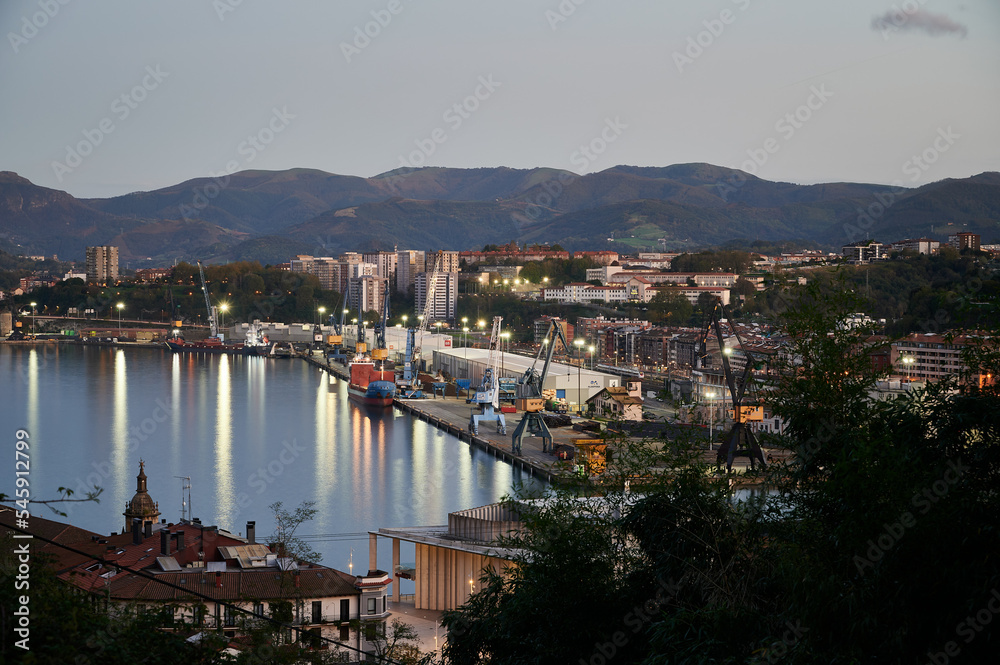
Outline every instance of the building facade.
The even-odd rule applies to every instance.
[[[118,282],[119,277],[119,249],[115,246],[97,246],[86,248],[86,270],[88,282],[102,284]]]
[[[438,321],[454,321],[457,313],[458,272],[437,272],[435,276],[436,282],[430,312],[431,322]],[[417,275],[414,283],[416,311],[421,312],[425,311],[430,280],[430,273],[424,272]]]

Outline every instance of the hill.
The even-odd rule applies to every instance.
[[[121,246],[123,261],[151,259],[152,265],[182,259],[286,261],[297,253],[334,254],[341,251],[399,247],[463,249],[512,240],[560,243],[570,249],[686,249],[722,244],[735,239],[773,241],[793,239],[834,249],[868,235],[886,241],[921,235],[945,240],[949,234],[963,229],[980,233],[984,242],[1000,241],[1000,173],[990,172],[968,178],[943,180],[914,189],[857,183],[798,184],[767,181],[740,171],[702,163],[657,167],[618,166],[582,176],[555,168],[400,169],[368,178],[333,174],[318,170],[245,171],[213,178],[197,178],[156,190],[105,199],[77,199],[63,191],[40,187],[11,172],[0,173],[0,245],[23,253],[56,254],[69,259],[82,259],[85,246],[112,243]]]

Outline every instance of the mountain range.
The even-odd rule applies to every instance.
[[[568,249],[689,250],[739,240],[795,240],[836,250],[845,243],[869,237],[887,242],[909,237],[945,238],[961,230],[980,233],[984,243],[1000,241],[1000,173],[988,172],[962,179],[947,179],[915,188],[872,184],[840,183],[802,185],[764,180],[741,171],[700,163],[659,167],[618,166],[585,176],[550,168],[426,168],[394,171],[368,178],[333,174],[311,169],[244,171],[213,178],[198,178],[156,190],[103,199],[78,199],[63,191],[41,187],[12,172],[0,172],[0,248],[19,254],[56,254],[63,259],[82,259],[86,245],[118,245],[122,261],[134,267],[169,264],[177,260],[285,262],[296,254],[333,255],[349,250],[404,249],[474,249],[488,243],[524,242],[559,243]]]

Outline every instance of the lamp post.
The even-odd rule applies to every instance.
[[[582,402],[583,404],[582,392],[581,377],[583,360],[582,355],[584,340],[576,338],[573,343],[578,348],[578,393],[577,397],[578,409],[578,414],[582,415]]]
[[[124,303],[119,302],[116,306],[118,310],[119,320],[119,332],[121,332],[122,326],[121,318],[122,310],[125,306]]]
[[[32,316],[31,333],[34,337],[34,325],[36,313],[37,302],[32,301],[30,304],[32,308]]]
[[[504,348],[504,344],[509,338],[509,332],[505,331],[501,333],[501,376],[505,375],[504,367],[505,355]]]
[[[322,326],[323,316],[325,313],[326,309],[323,305],[318,308],[319,318],[319,322],[320,326]]]
[[[463,328],[463,343],[465,359],[467,364],[467,335],[469,331],[468,325]]]
[[[915,358],[911,355],[908,354],[901,357],[901,361],[906,367],[907,377],[907,381],[911,380],[910,369],[911,365],[915,362]]]
[[[709,404],[710,410],[710,451],[714,449],[714,401],[715,395],[714,391],[709,391],[704,395],[711,400]]]
[[[222,315],[220,323],[220,327],[224,329],[225,328],[224,323],[224,314],[228,311],[228,307],[229,307],[227,303],[222,303],[219,305],[219,309]]]
[[[402,327],[405,328],[406,328],[406,324],[408,317],[406,314],[402,315]]]
[[[590,369],[593,370],[593,357],[595,350],[595,346],[593,345],[588,346],[590,365]]]

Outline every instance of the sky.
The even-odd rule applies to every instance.
[[[765,179],[801,183],[848,181],[912,186],[1000,169],[1000,4],[995,0],[844,0],[820,3],[788,0],[506,0],[486,3],[480,0],[182,0],[160,1],[4,0],[0,5],[0,85],[0,168],[79,197],[105,197],[169,186],[189,179],[248,169],[308,168],[366,177],[402,167],[555,167],[586,174],[621,164],[652,166],[704,162],[746,170]]]

